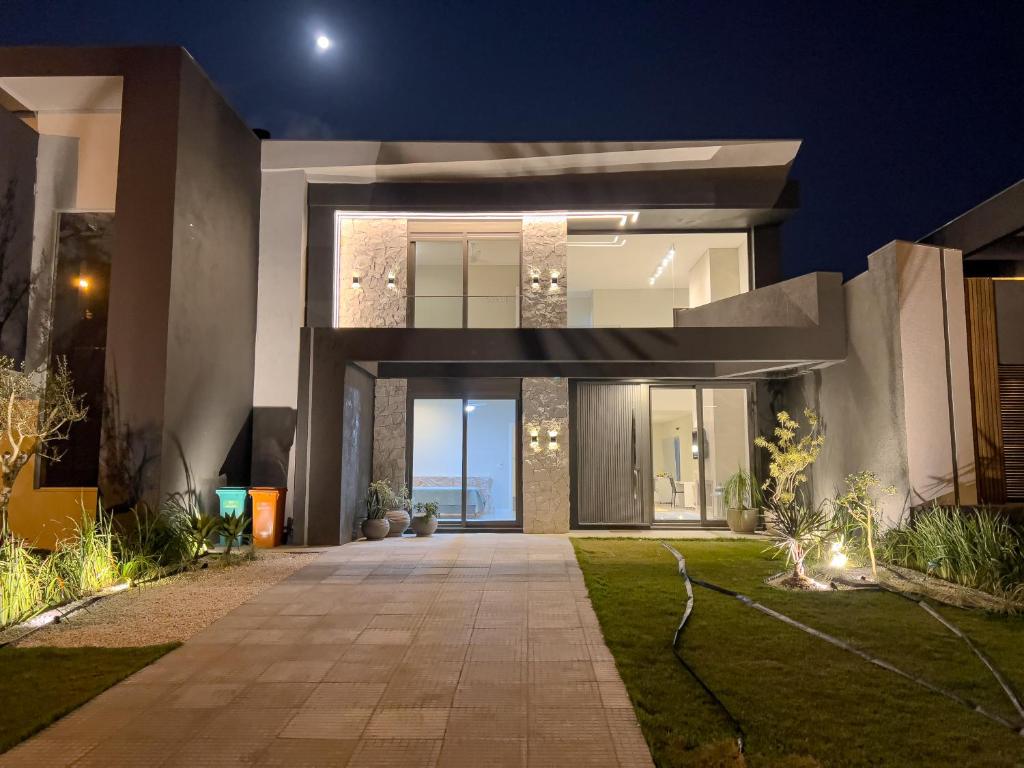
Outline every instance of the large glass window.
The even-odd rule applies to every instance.
[[[519,322],[520,240],[507,237],[465,237],[458,239],[418,239],[413,242],[412,273],[413,299],[411,303],[414,327],[453,328],[498,328],[517,327]]]
[[[749,259],[746,232],[703,233],[679,232],[666,234],[574,235],[568,237],[568,326],[573,327],[668,327],[674,325],[673,310],[693,308],[749,290]]]

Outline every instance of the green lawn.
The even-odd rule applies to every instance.
[[[0,752],[7,750],[139,669],[147,665],[174,648],[177,644],[132,648],[0,648]]]
[[[746,764],[753,766],[1024,766],[1024,738],[980,715],[726,597],[695,585],[695,609],[681,642],[683,656],[734,714],[746,733]],[[671,640],[682,611],[685,592],[674,557],[654,540],[576,539],[572,541],[605,636],[631,697],[658,766],[743,765],[734,755],[732,730],[726,717],[672,655]],[[768,606],[836,636],[1012,719],[1015,713],[992,677],[963,644],[918,606],[897,596],[879,592],[787,593],[763,585],[763,578],[782,569],[763,552],[765,543],[751,541],[677,541],[672,543],[686,558],[690,575],[743,592]],[[1000,667],[1019,692],[1024,690],[1024,618],[991,616],[954,609],[943,609]]]

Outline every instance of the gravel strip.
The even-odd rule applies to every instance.
[[[301,568],[312,563],[319,550],[299,551],[260,551],[256,559],[228,567],[216,567],[184,573],[107,597],[90,607],[80,610],[64,621],[41,629],[23,640],[17,646],[81,647],[86,646],[113,647],[141,646],[186,640],[229,612]]]

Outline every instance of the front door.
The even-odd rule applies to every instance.
[[[576,386],[575,407],[575,462],[576,472],[575,495],[576,522],[580,526],[649,526],[653,520],[649,406],[649,388],[647,384],[581,382]]]

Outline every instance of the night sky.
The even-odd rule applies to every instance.
[[[842,270],[849,277],[866,268],[865,255],[893,238],[916,239],[1024,176],[1024,2],[749,2],[444,2],[393,0],[330,2],[189,0],[112,2],[0,0],[0,44],[180,44],[187,48],[251,125],[270,129],[275,138],[529,140],[802,138],[804,142],[793,173],[801,184],[802,209],[784,228],[785,272],[792,276],[816,269]],[[335,47],[318,55],[313,42],[320,31],[332,37]]]

